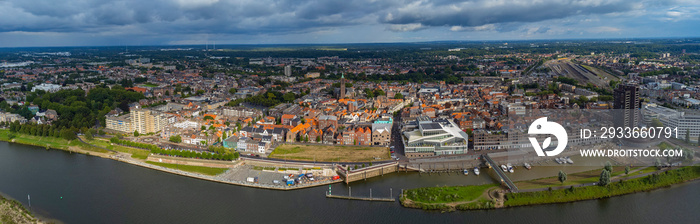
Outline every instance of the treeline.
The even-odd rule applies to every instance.
[[[155,145],[151,144],[143,143],[139,143],[121,139],[117,137],[112,137],[110,140],[111,143],[117,144],[149,150],[153,154],[173,156],[187,158],[209,159],[218,160],[233,160],[238,158],[239,154],[236,152],[231,153],[226,150],[222,147],[210,147],[211,152],[196,152],[188,150],[169,150],[163,149]]]
[[[655,71],[651,71],[640,73],[639,76],[643,77],[647,76],[651,76],[665,74],[673,75],[677,75],[683,69],[676,67],[669,67],[671,68],[666,68],[659,70]]]
[[[49,137],[62,138],[68,140],[72,140],[76,138],[76,134],[75,133],[79,131],[73,127],[68,129],[64,128],[59,128],[55,126],[43,124],[35,124],[29,123],[25,124],[21,124],[17,121],[9,123],[0,122],[0,126],[9,126],[9,131],[13,133],[17,133],[45,137]]]
[[[84,90],[80,89],[70,90],[61,90],[54,93],[45,93],[40,95],[36,93],[32,93],[27,96],[27,101],[39,106],[42,109],[52,109],[56,111],[59,119],[51,123],[54,125],[63,128],[74,128],[91,127],[95,126],[98,121],[103,126],[105,126],[105,115],[114,109],[119,108],[125,112],[129,111],[129,104],[145,98],[142,93],[126,90],[123,87],[117,86],[111,89],[105,86],[101,86],[91,90],[86,94]]]
[[[455,84],[463,82],[461,78],[464,75],[458,74],[454,74],[449,70],[447,71],[432,71],[435,73],[431,73],[431,71],[423,72],[411,72],[403,74],[386,75],[380,74],[372,74],[368,75],[364,73],[354,74],[345,74],[345,78],[349,80],[362,81],[386,81],[409,82],[419,83],[430,82],[444,81],[449,84]],[[329,79],[339,79],[341,75],[339,74],[332,74],[327,77]]]
[[[283,94],[277,91],[268,91],[268,92],[245,98],[243,102],[259,105],[265,106],[267,107],[274,106],[283,102],[290,103],[294,101],[298,97],[302,97],[290,92]]]
[[[158,149],[154,150],[151,150],[151,153],[155,154],[173,156],[187,158],[209,159],[214,160],[223,160],[230,161],[238,158],[238,153],[228,153],[222,154],[211,152],[198,152],[187,150],[175,150]]]

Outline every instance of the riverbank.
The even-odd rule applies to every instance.
[[[644,192],[666,187],[676,184],[699,179],[700,177],[700,166],[689,166],[670,170],[662,171],[658,171],[652,174],[632,179],[615,181],[606,186],[598,186],[572,187],[564,189],[531,192],[511,193],[506,194],[505,206],[508,207],[543,204],[562,203],[587,200],[598,199],[640,192]]]
[[[291,186],[281,185],[273,185],[269,183],[250,183],[244,180],[234,180],[226,179],[223,175],[230,169],[226,168],[189,165],[184,165],[188,163],[205,164],[212,162],[224,162],[213,160],[204,160],[189,158],[169,157],[170,163],[163,163],[167,160],[159,161],[148,161],[148,158],[153,156],[146,150],[111,144],[105,140],[97,138],[83,142],[79,139],[71,140],[66,140],[61,138],[49,137],[42,137],[16,133],[12,133],[5,129],[0,129],[0,141],[43,147],[47,149],[55,149],[110,159],[142,167],[187,177],[221,183],[248,187],[278,190],[290,190],[307,188],[342,182],[342,180],[332,180],[301,184]],[[265,161],[280,166],[288,166],[292,162]],[[231,161],[229,166],[234,168],[241,164],[241,160]]]
[[[0,223],[7,223],[28,224],[45,223],[40,220],[36,218],[33,214],[18,201],[6,198],[0,195]]]
[[[446,210],[450,211],[457,210],[486,209],[495,208],[497,205],[490,194],[494,190],[499,189],[498,184],[486,184],[488,185],[465,186],[454,186],[432,187],[421,188],[405,190],[400,197],[400,202],[403,207],[416,208],[427,210]]]
[[[42,147],[48,149],[55,149],[84,154],[97,156],[105,158],[109,158],[110,152],[107,150],[84,143],[79,140],[66,140],[61,138],[49,137],[42,137],[16,133],[12,133],[6,129],[0,129],[0,141],[2,141],[20,144]]]
[[[404,207],[446,211],[457,210],[463,210],[486,209],[523,206],[572,202],[605,198],[641,192],[645,192],[667,187],[677,184],[700,179],[700,166],[688,166],[675,169],[659,171],[643,174],[635,178],[627,179],[620,179],[611,183],[607,186],[595,186],[571,187],[555,190],[547,189],[531,192],[507,193],[499,188],[487,185],[456,187],[435,187],[406,190],[400,197],[401,203]],[[483,190],[480,197],[475,197],[479,190]],[[472,197],[459,197],[466,194]]]

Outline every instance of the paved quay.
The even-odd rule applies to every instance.
[[[237,161],[240,164],[222,174],[215,176],[211,176],[189,172],[154,165],[130,158],[130,154],[120,153],[115,155],[111,155],[109,158],[134,165],[161,171],[173,174],[210,181],[227,184],[275,190],[292,190],[313,187],[342,182],[343,179],[333,180],[319,176],[319,180],[288,186],[284,184],[273,184],[271,180],[278,178],[281,182],[284,174],[274,172],[260,171],[259,181],[256,183],[247,182],[246,180],[250,174],[257,174],[253,171],[259,171],[247,169],[249,165],[240,165],[241,161]]]

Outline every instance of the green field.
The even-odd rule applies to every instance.
[[[367,162],[390,159],[390,152],[388,148],[382,147],[356,146],[315,145],[281,145],[274,150],[268,157],[272,158],[311,161],[325,161],[330,162],[334,161],[347,162]]]
[[[416,202],[429,203],[441,203],[464,202],[468,202],[479,198],[488,189],[499,185],[493,184],[489,184],[487,185],[465,186],[454,186],[432,187],[421,188],[405,190],[404,194],[406,198]]]
[[[183,171],[197,173],[211,176],[215,176],[224,172],[229,169],[225,168],[218,168],[204,167],[198,166],[184,165],[180,165],[165,163],[161,163],[157,162],[147,161],[146,163],[173,169],[181,170]]]
[[[149,155],[150,155],[150,151],[141,149],[133,148],[125,146],[117,145],[113,145],[106,139],[96,138],[92,140],[86,140],[87,143],[106,148],[111,150],[132,154],[132,156],[130,157],[137,159],[146,160]]]
[[[567,179],[563,184],[559,181],[557,176],[550,177],[532,180],[523,181],[515,182],[516,186],[520,189],[533,189],[555,187],[567,186],[598,182],[602,169],[598,169],[577,173],[567,175]],[[613,171],[611,175],[611,179],[617,176],[624,175],[624,166],[613,166]]]
[[[5,129],[0,129],[0,141],[12,142],[13,139],[15,143],[58,149],[65,150],[69,150],[72,146],[84,150],[94,152],[106,153],[110,151],[88,145],[83,143],[78,140],[74,140],[70,141],[62,138],[48,137],[43,137],[23,134],[15,133],[10,133],[10,131]]]

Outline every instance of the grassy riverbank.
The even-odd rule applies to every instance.
[[[488,189],[499,186],[495,184],[489,184],[487,185],[465,186],[454,186],[432,187],[421,188],[405,190],[400,200],[402,205],[406,207],[418,208],[428,210],[478,209],[493,208],[493,204],[486,194]]]
[[[690,166],[665,171],[638,178],[620,181],[615,181],[606,186],[599,186],[573,187],[556,190],[550,190],[531,192],[514,193],[500,194],[489,194],[498,186],[494,184],[474,186],[432,187],[405,190],[400,199],[401,203],[404,207],[417,208],[427,210],[466,210],[483,209],[557,203],[561,203],[604,198],[657,189],[688,181],[700,179],[700,166]],[[620,177],[645,173],[654,171],[655,167],[648,167],[626,175],[622,173]]]
[[[6,224],[13,223],[23,224],[26,223],[40,223],[42,222],[32,215],[30,211],[23,206],[20,202],[13,200],[5,198],[0,195],[0,223]]]
[[[215,176],[224,172],[229,169],[227,168],[215,168],[198,166],[186,165],[179,165],[167,163],[163,163],[148,161],[146,161],[146,163],[154,165],[168,168],[175,169],[187,172],[197,173],[211,176]]]
[[[83,150],[88,152],[107,153],[108,151],[100,148],[94,147],[90,145],[83,143],[78,140],[67,140],[62,138],[48,137],[43,137],[23,134],[17,133],[12,133],[6,129],[0,129],[0,141],[12,142],[21,144],[32,145],[42,147],[71,151]]]
[[[590,186],[547,191],[512,193],[506,194],[505,206],[507,207],[528,205],[558,203],[604,198],[632,193],[652,190],[700,178],[700,166],[690,166],[667,171],[639,178],[623,181],[617,181],[612,183],[607,186]]]
[[[600,176],[601,170],[599,169],[595,169],[593,170],[570,174],[566,175],[568,176],[567,180],[563,183],[559,181],[557,176],[543,178],[531,180],[521,181],[515,182],[515,185],[520,189],[533,189],[554,187],[558,187],[576,185],[591,183],[598,181]],[[620,177],[624,176],[625,167],[621,166],[615,166],[611,175],[611,178]]]
[[[118,145],[112,145],[112,143],[110,143],[108,139],[99,138],[95,138],[92,140],[86,140],[87,143],[106,148],[112,150],[120,152],[127,153],[131,154],[131,157],[137,159],[146,160],[150,153],[150,151],[148,150],[140,149],[129,147]]]

